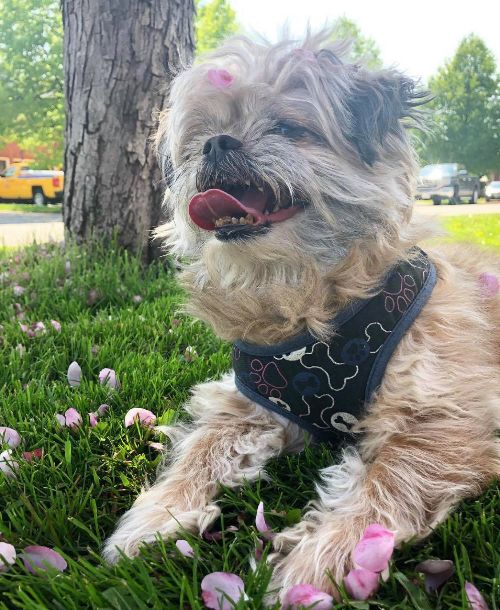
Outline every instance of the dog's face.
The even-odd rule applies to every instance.
[[[299,252],[321,264],[330,265],[346,253],[353,241],[372,237],[387,226],[397,226],[409,218],[412,202],[415,160],[403,123],[412,113],[422,94],[415,93],[412,82],[394,71],[369,72],[359,66],[342,62],[340,48],[318,48],[319,42],[311,38],[302,49],[286,43],[272,47],[238,39],[225,46],[211,58],[211,62],[195,66],[177,77],[172,88],[170,108],[163,117],[158,136],[158,148],[169,188],[168,201],[174,221],[168,240],[174,251],[203,257],[204,247],[221,256],[266,257],[272,266],[269,253]]]

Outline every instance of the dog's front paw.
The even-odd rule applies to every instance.
[[[115,531],[106,541],[102,551],[103,558],[109,563],[114,564],[124,555],[131,558],[138,555],[142,545],[155,542],[159,538],[165,539],[177,537],[182,531],[197,532],[203,532],[220,514],[220,508],[213,503],[197,510],[184,511],[166,508],[156,504],[151,505],[142,502],[136,504],[121,518]]]
[[[336,597],[337,593],[335,583],[340,583],[351,566],[351,552],[359,538],[354,534],[345,529],[345,525],[334,519],[326,519],[318,523],[306,520],[291,528],[285,530],[276,536],[273,543],[276,552],[269,556],[269,562],[273,567],[273,574],[269,588],[270,599],[282,598],[291,587],[298,584],[309,584]]]

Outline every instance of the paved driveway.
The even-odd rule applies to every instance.
[[[476,214],[495,214],[500,213],[500,200],[487,203],[469,204],[460,204],[456,205],[442,204],[438,206],[416,202],[415,207],[415,211],[426,215],[438,217],[447,216],[478,215]]]
[[[31,243],[34,241],[41,243],[52,240],[61,241],[64,236],[64,232],[61,214],[42,213],[0,212],[0,246],[19,246]]]

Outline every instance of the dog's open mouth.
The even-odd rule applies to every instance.
[[[294,204],[290,201],[278,202],[269,188],[248,183],[244,185],[221,185],[196,194],[189,203],[189,214],[193,222],[199,227],[208,231],[215,231],[218,238],[223,239],[230,239],[234,237],[241,237],[263,232],[274,223],[281,222],[293,216],[303,209],[302,205]]]

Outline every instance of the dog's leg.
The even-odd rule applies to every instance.
[[[498,449],[495,445],[492,419],[468,415],[466,410],[454,409],[454,416],[444,420],[421,417],[412,420],[412,432],[383,433],[384,425],[389,431],[394,422],[385,421],[379,412],[376,420],[380,432],[368,435],[357,450],[347,450],[340,465],[329,467],[322,472],[323,483],[318,487],[319,499],[308,512],[302,522],[278,535],[274,542],[276,553],[269,558],[275,569],[269,591],[281,591],[281,595],[294,584],[309,583],[321,589],[336,594],[333,581],[340,582],[351,566],[351,555],[365,528],[372,523],[379,523],[396,533],[396,543],[425,536],[433,527],[447,516],[451,507],[464,497],[475,495],[499,472]],[[477,411],[486,412],[478,404]]]
[[[173,536],[182,530],[203,531],[218,517],[220,510],[213,501],[220,483],[228,487],[240,486],[244,479],[251,481],[258,478],[267,460],[286,449],[299,448],[303,436],[296,426],[280,421],[247,399],[236,390],[232,377],[227,376],[223,381],[203,384],[195,388],[192,399],[185,409],[193,416],[194,424],[189,426],[178,426],[165,430],[173,442],[171,462],[159,475],[154,485],[140,494],[129,511],[121,519],[116,530],[106,542],[103,552],[105,559],[110,562],[118,561],[121,552],[128,556],[136,556],[142,543],[154,541],[158,535],[165,538]]]

